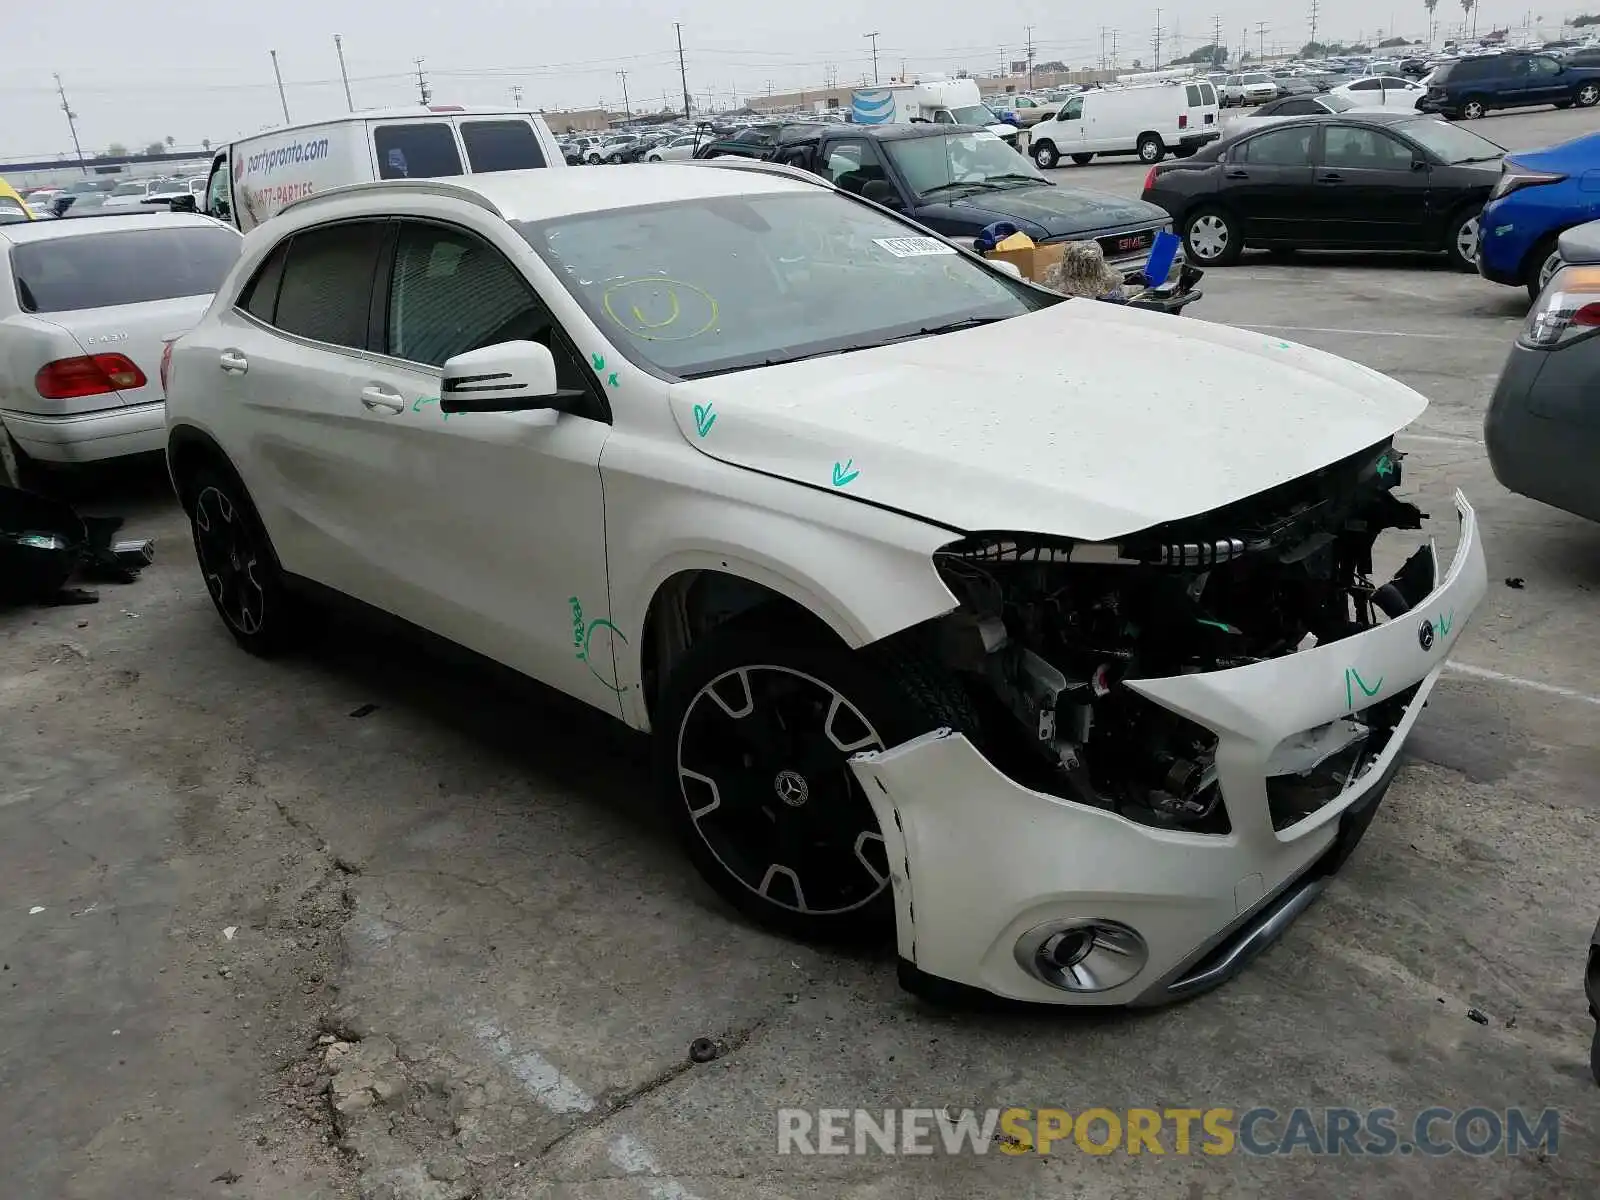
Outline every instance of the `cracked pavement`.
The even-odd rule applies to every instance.
[[[1591,1197],[1596,1191],[1596,1126],[1580,968],[1594,918],[1600,707],[1489,676],[1446,675],[1420,723],[1399,778],[1354,859],[1278,945],[1220,991],[1156,1014],[978,1013],[934,1010],[899,991],[889,956],[799,946],[746,926],[694,877],[653,810],[642,747],[620,728],[540,692],[341,623],[308,655],[269,665],[238,652],[208,607],[180,517],[157,470],[134,466],[83,480],[83,507],[127,516],[129,534],[158,536],[158,561],[134,586],[103,586],[98,606],[0,613],[0,1123],[0,1170],[17,1200],[337,1200],[636,1200],[1218,1197]],[[1489,672],[1594,693],[1600,528],[1509,495],[1492,482],[1477,439],[1485,400],[1524,309],[1518,294],[1425,262],[1317,260],[1280,265],[1254,258],[1208,276],[1196,316],[1305,329],[1283,335],[1356,358],[1418,387],[1434,402],[1407,443],[1406,477],[1448,554],[1452,488],[1463,487],[1477,505],[1490,558],[1492,588],[1456,656]],[[1410,1114],[1430,1105],[1559,1107],[1565,1116],[1557,1155],[1385,1159],[1176,1155],[791,1156],[776,1153],[776,1107],[867,1107],[1391,1106]],[[1501,141],[1541,137],[1568,113],[1481,122]],[[1124,167],[1071,177],[1124,191]],[[717,1045],[711,1062],[689,1061],[697,1038]]]

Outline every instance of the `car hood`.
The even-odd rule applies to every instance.
[[[1098,542],[1212,510],[1299,477],[1381,441],[1416,419],[1428,403],[1420,394],[1364,366],[1265,334],[1095,301],[1076,299],[993,325],[888,346],[674,384],[668,402],[687,442],[721,461],[913,514],[960,531],[1038,532]]]
[[[981,227],[997,221],[1026,222],[1043,229],[1049,238],[1114,229],[1142,223],[1163,223],[1170,220],[1168,213],[1153,204],[1084,188],[1061,185],[1043,185],[979,192],[969,196],[919,208],[917,216],[924,220],[938,219],[959,221]]]
[[[1600,131],[1554,146],[1526,151],[1509,151],[1506,156],[1507,162],[1535,170],[1572,174],[1600,168]]]

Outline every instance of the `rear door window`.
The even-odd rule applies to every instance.
[[[1187,103],[1189,107],[1197,107],[1203,104],[1202,95],[1199,86],[1190,83],[1186,88]]]
[[[475,174],[546,167],[546,162],[533,127],[527,120],[507,120],[473,120],[460,122],[461,137],[465,144],[470,168]]]
[[[241,237],[236,231],[207,223],[203,226],[128,230],[51,238],[12,246],[11,259],[19,301],[26,312],[62,312],[213,294],[238,258]]]
[[[1313,130],[1310,125],[1272,131],[1254,136],[1237,146],[1230,157],[1235,161],[1261,165],[1269,165],[1289,167],[1310,165],[1310,146]]]
[[[1200,84],[1201,95],[1203,103],[1208,106],[1213,105],[1217,103],[1217,98],[1213,85],[1209,82]]]
[[[379,176],[383,179],[410,178],[438,178],[462,175],[463,171],[453,129],[447,121],[378,125],[373,133]]]
[[[376,220],[338,223],[297,232],[290,244],[279,287],[273,324],[283,331],[322,342],[361,349],[367,346],[370,302],[385,224]]]

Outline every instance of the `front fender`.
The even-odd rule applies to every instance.
[[[629,723],[642,731],[650,727],[642,687],[644,626],[653,598],[668,580],[687,570],[710,570],[744,578],[787,597],[824,621],[846,644],[857,648],[951,610],[958,603],[934,568],[932,553],[954,536],[948,529],[839,496],[702,459],[704,473],[698,481],[667,482],[624,471],[606,472],[607,544],[613,621],[628,637],[617,663]],[[707,484],[709,479],[738,481],[737,498]],[[615,461],[608,447],[608,467]]]

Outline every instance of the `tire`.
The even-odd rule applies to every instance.
[[[658,793],[693,865],[715,891],[748,918],[789,936],[820,941],[880,941],[893,927],[893,898],[881,836],[871,805],[845,764],[848,754],[876,746],[887,748],[941,726],[974,729],[969,700],[950,676],[919,658],[851,650],[820,629],[738,620],[692,646],[669,677],[656,713],[654,751]]]
[[[1446,237],[1445,249],[1452,268],[1464,272],[1475,272],[1477,268],[1476,255],[1480,234],[1481,208],[1468,207],[1457,213],[1451,220]]]
[[[1185,219],[1183,226],[1184,247],[1189,261],[1207,267],[1229,266],[1237,262],[1243,248],[1243,241],[1237,219],[1223,209],[1207,206],[1196,210]]]
[[[1045,139],[1032,147],[1032,155],[1035,165],[1040,169],[1049,169],[1054,167],[1060,159],[1053,144]]]
[[[15,441],[4,427],[0,424],[0,484],[23,491],[38,491],[42,489],[44,471]]]
[[[290,650],[302,639],[304,626],[300,603],[290,593],[270,539],[246,490],[233,473],[209,464],[198,469],[185,484],[184,491],[199,568],[215,608],[234,639],[244,650],[262,657],[275,657]]]
[[[1093,153],[1078,153],[1072,155],[1072,161],[1078,166],[1085,166],[1092,162],[1095,156]]]
[[[1140,161],[1146,164],[1152,164],[1159,163],[1165,157],[1166,149],[1163,141],[1157,134],[1151,133],[1142,134],[1137,144],[1137,150]]]
[[[1461,119],[1472,120],[1482,119],[1487,110],[1482,100],[1476,97],[1472,97],[1465,100],[1460,107],[1458,115]]]
[[[1547,284],[1560,265],[1559,253],[1556,238],[1552,236],[1541,241],[1529,256],[1525,284],[1531,301],[1536,302]]]
[[[1180,146],[1172,149],[1173,156],[1181,159],[1185,159],[1193,156],[1197,149],[1192,146]]]
[[[1577,107],[1584,108],[1592,107],[1600,102],[1600,82],[1589,81],[1580,85],[1574,93],[1573,102]]]

